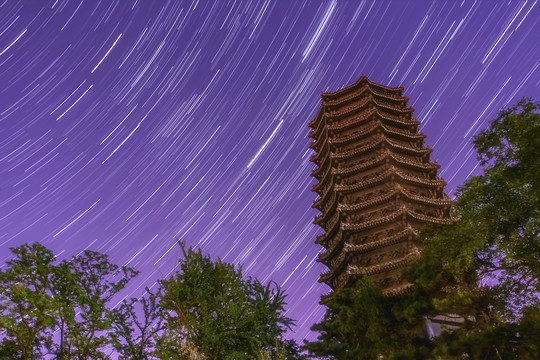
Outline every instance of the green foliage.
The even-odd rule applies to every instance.
[[[51,251],[38,244],[20,246],[12,250],[15,257],[7,262],[7,269],[0,272],[0,329],[7,331],[0,347],[0,352],[3,356],[14,355],[21,359],[35,359],[41,356],[43,350],[41,344],[49,344],[48,339],[51,335],[56,321],[56,304],[51,292],[52,284],[52,277],[56,269],[52,264],[55,258]]]
[[[284,315],[285,295],[279,287],[271,283],[264,285],[255,279],[244,279],[240,270],[236,270],[233,266],[219,260],[213,261],[199,251],[188,250],[181,244],[185,256],[180,262],[181,271],[169,279],[161,281],[164,291],[161,306],[171,315],[167,317],[167,330],[158,343],[158,354],[161,359],[190,359],[194,357],[208,359],[252,359],[276,352],[285,330],[293,324],[292,320]]]
[[[427,351],[428,342],[423,335],[423,320],[415,316],[410,317],[408,313],[410,304],[399,299],[386,298],[375,284],[366,276],[357,281],[354,287],[337,290],[327,304],[328,308],[324,320],[313,326],[312,330],[321,332],[316,342],[306,342],[305,347],[314,356],[346,360],[376,359],[380,356],[385,356],[385,359],[412,359],[417,358]]]
[[[436,340],[437,347],[435,355],[459,358],[464,352],[472,358],[530,359],[539,357],[538,344],[540,337],[530,330],[538,331],[538,325],[531,325],[540,308],[539,298],[540,256],[540,163],[540,104],[523,99],[517,106],[504,111],[483,131],[473,140],[480,162],[484,167],[484,174],[470,178],[458,191],[453,211],[457,220],[452,225],[431,227],[422,233],[425,246],[422,258],[413,266],[408,275],[417,285],[416,295],[423,294],[423,299],[428,302],[432,313],[453,313],[462,315],[467,320],[461,329]]]
[[[67,351],[67,357],[76,357],[80,359],[100,359],[108,357],[100,349],[109,344],[106,331],[112,328],[114,313],[108,306],[113,297],[122,290],[130,279],[138,274],[131,268],[123,267],[110,263],[107,256],[99,253],[87,250],[82,255],[60,265],[70,270],[71,280],[66,292],[59,294],[62,299],[74,299],[64,308],[69,315],[65,317],[66,344],[64,344],[64,351]],[[77,314],[74,318],[73,313]]]
[[[52,252],[38,243],[30,245],[26,244],[12,250],[14,258],[8,261],[6,270],[0,272],[0,329],[5,330],[5,334],[0,345],[0,355],[6,358],[37,359],[51,353],[59,359],[104,359],[109,358],[102,350],[109,342],[105,333],[112,328],[113,311],[108,308],[108,303],[126,284],[137,273],[132,269],[111,264],[106,256],[92,251],[87,251],[69,261],[54,265],[55,258]]]
[[[118,311],[114,312],[113,331],[111,334],[112,343],[119,355],[119,360],[145,360],[153,358],[156,339],[164,328],[164,314],[159,304],[161,296],[161,288],[157,293],[153,293],[146,287],[146,295],[139,300],[135,298],[123,302]],[[137,309],[142,312],[142,318],[137,317]]]
[[[147,288],[145,296],[122,301],[116,308],[109,307],[117,295],[137,273],[133,269],[112,264],[106,255],[87,250],[81,255],[55,265],[54,254],[39,243],[11,249],[14,255],[0,274],[0,359],[40,359],[53,357],[60,360],[77,359],[111,359],[111,346],[120,360],[177,359],[225,359],[297,360],[304,359],[294,341],[281,338],[294,322],[284,315],[285,296],[281,289],[272,283],[264,285],[255,279],[244,279],[240,270],[219,260],[214,262],[199,252],[183,249],[185,257],[181,262],[181,273],[161,282],[163,286],[154,293]]]

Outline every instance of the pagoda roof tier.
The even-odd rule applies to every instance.
[[[364,137],[372,133],[377,129],[381,129],[384,133],[389,135],[393,135],[393,137],[412,142],[425,139],[426,135],[422,133],[410,132],[410,130],[404,130],[392,127],[392,128],[381,122],[379,123],[375,123],[369,128],[362,131],[358,131],[348,135],[342,136],[338,136],[331,138],[327,140],[328,143],[334,145],[342,145],[351,143]]]
[[[397,233],[379,240],[369,242],[365,244],[360,245],[344,244],[344,250],[348,253],[364,253],[379,249],[385,247],[397,244],[408,238],[410,236],[417,236],[418,233],[412,226],[408,225],[405,228]]]
[[[323,166],[312,171],[311,175],[316,178],[319,182],[313,185],[312,190],[317,191],[328,181],[325,181],[329,178],[328,174],[334,175],[349,174],[353,174],[355,170],[366,170],[374,167],[383,161],[383,164],[390,155],[383,153],[366,159],[349,168],[340,168],[327,166]],[[325,170],[324,171],[323,175],[319,177],[316,175],[319,175],[321,170]],[[350,168],[352,172],[348,171]],[[361,167],[358,169],[356,168]]]
[[[345,95],[361,87],[365,84],[375,88],[381,89],[381,91],[385,91],[398,96],[401,96],[403,90],[403,86],[395,87],[388,87],[384,85],[378,84],[371,81],[364,75],[360,75],[362,76],[354,83],[348,86],[334,92],[329,92],[327,93],[323,92],[321,96],[325,100],[331,100]]]
[[[325,127],[334,130],[342,130],[355,125],[360,120],[364,118],[363,115],[361,118],[357,117],[346,121],[336,121],[348,116],[358,114],[369,116],[376,112],[380,113],[381,117],[403,126],[418,125],[418,121],[412,118],[412,114],[415,108],[405,106],[397,107],[390,103],[376,98],[369,94],[360,103],[352,104],[347,108],[339,110],[329,110],[322,106],[317,115],[316,120],[308,136],[312,138],[316,138],[321,129]],[[392,112],[398,113],[399,115],[392,114]],[[330,121],[326,124],[325,119]]]
[[[392,166],[399,165],[404,168],[408,168],[416,170],[430,172],[438,169],[440,166],[435,163],[423,163],[411,161],[410,159],[390,153],[383,153],[377,156],[367,159],[356,165],[344,168],[334,168],[328,167],[323,175],[319,180],[320,181],[312,186],[312,191],[319,192],[319,190],[324,189],[323,185],[327,182],[328,174],[346,176],[353,175],[378,166],[384,166],[388,161]],[[360,179],[356,179],[355,184],[364,180],[361,177]],[[313,170],[312,176],[315,176],[318,171]],[[342,184],[338,185],[336,186],[345,185],[350,185],[348,184]]]
[[[447,183],[441,179],[424,179],[407,175],[402,173],[394,167],[392,167],[379,175],[371,177],[367,180],[353,184],[333,185],[333,191],[329,191],[332,187],[332,186],[320,196],[320,198],[314,201],[312,207],[320,210],[327,205],[326,200],[330,197],[332,201],[337,201],[337,194],[344,194],[367,189],[378,185],[384,182],[393,175],[397,176],[403,182],[419,186],[423,186],[435,189],[444,187]]]
[[[316,260],[319,262],[323,262],[330,258],[335,254],[336,250],[340,248],[338,245],[342,243],[343,233],[340,229],[336,234],[330,241],[327,247],[325,252],[319,253]],[[348,245],[344,244],[344,247]]]
[[[320,299],[319,304],[322,305],[326,304],[333,296],[334,295],[334,291],[329,291],[331,292],[326,293],[322,295],[321,295]]]
[[[417,236],[417,231],[408,224],[405,228],[397,233],[379,240],[373,241],[360,245],[353,245],[346,242],[343,246],[342,251],[350,254],[357,253],[364,253],[388,246],[396,244],[406,239],[410,236]],[[335,253],[341,240],[343,232],[340,230],[337,236],[330,240],[329,246],[325,252],[319,254],[316,260],[319,262],[327,262]]]
[[[379,175],[375,176],[371,176],[368,180],[356,183],[350,184],[334,185],[334,191],[342,193],[349,193],[368,188],[372,187],[385,181],[390,177],[394,175],[406,183],[410,183],[418,185],[425,186],[432,188],[437,188],[446,185],[446,181],[439,179],[434,180],[430,179],[424,179],[416,177],[409,176],[404,174],[394,167],[389,168]]]
[[[443,218],[425,215],[406,208],[402,206],[399,210],[386,216],[376,219],[368,221],[361,223],[341,223],[341,229],[344,231],[361,231],[377,227],[381,225],[386,224],[400,217],[400,216],[405,220],[418,220],[424,223],[445,224],[449,224],[454,220],[447,218]]]
[[[364,276],[365,275],[370,276],[378,274],[383,272],[387,272],[401,268],[405,267],[404,266],[420,256],[420,250],[414,247],[411,251],[404,256],[403,257],[367,267],[361,267],[352,265],[348,265],[347,269],[347,273],[350,275]]]
[[[412,202],[439,208],[451,205],[451,200],[447,198],[440,199],[436,198],[431,198],[417,195],[399,186],[399,183],[394,190],[365,202],[350,204],[338,204],[337,210],[341,212],[350,213],[361,210],[367,209],[393,199],[399,195]]]
[[[318,150],[322,150],[321,155],[324,151],[325,157],[328,149],[335,149],[336,146],[348,144],[361,139],[373,133],[379,129],[382,130],[382,133],[390,137],[412,142],[420,142],[420,147],[421,146],[426,135],[422,133],[411,132],[410,128],[406,130],[393,127],[395,126],[390,127],[380,121],[366,129],[360,130],[348,135],[342,136],[335,136],[330,138],[326,135],[314,141],[310,144],[310,148]],[[316,162],[320,157],[319,152],[311,157],[311,162]],[[416,126],[416,123],[408,123],[409,126],[413,125]],[[351,122],[351,125],[358,125],[355,122]]]
[[[399,297],[404,295],[410,292],[414,287],[415,286],[411,283],[405,283],[401,285],[400,286],[391,288],[385,289],[382,291],[384,296],[387,297]],[[328,298],[326,301],[330,300]],[[322,302],[322,297],[321,300]]]
[[[409,149],[404,151],[410,155],[415,155],[421,157],[425,156],[433,151],[429,146],[422,146],[418,143],[419,147],[414,147],[408,148],[394,142],[383,136],[384,137],[379,137],[370,142],[364,143],[364,145],[346,152],[335,152],[329,147],[325,147],[323,151],[317,153],[310,158],[311,162],[315,163],[319,167],[312,171],[311,175],[315,176],[321,172],[325,167],[324,165],[328,163],[328,158],[334,159],[345,159],[368,152],[375,149],[383,143],[389,145],[390,148]],[[420,140],[423,138],[418,138],[416,140]]]
[[[330,108],[330,109],[342,106],[347,103],[361,98],[367,94],[384,102],[394,103],[395,105],[405,107],[409,99],[408,97],[398,96],[387,94],[377,90],[373,87],[368,86],[364,85],[356,91],[332,100],[325,99],[323,96],[322,101],[322,105],[325,109]]]
[[[327,241],[329,239],[336,233],[340,231],[340,226],[335,226],[340,224],[341,222],[340,215],[339,213],[335,213],[330,219],[328,223],[328,226],[325,232],[317,237],[315,243],[318,244],[324,245]]]
[[[412,114],[415,108],[402,106],[397,106],[391,103],[377,98],[370,94],[366,95],[359,103],[354,103],[344,108],[339,109],[335,109],[325,110],[324,115],[327,119],[338,120],[342,118],[359,112],[364,111],[368,108],[385,109],[397,113],[401,115]],[[319,128],[321,123],[316,127]]]
[[[329,124],[325,127],[321,128],[328,130],[325,132],[314,131],[310,132],[309,136],[315,140],[310,146],[311,148],[315,149],[319,146],[324,146],[329,140],[327,133],[331,131],[333,134],[335,130],[338,132],[349,129],[367,122],[372,119],[370,118],[378,112],[374,109],[367,109],[362,113],[357,115],[353,118],[333,124]],[[409,123],[408,126],[414,125],[413,123]]]
[[[339,213],[337,213],[333,216],[329,222],[327,231],[323,234],[317,237],[316,243],[321,244],[327,243],[328,241],[335,232],[340,230],[346,232],[344,231],[349,231],[366,230],[374,228],[388,224],[397,219],[403,218],[407,211],[400,208],[395,211],[383,217],[376,219],[363,222],[361,224],[355,223],[347,223],[343,221],[339,221],[340,219]],[[355,226],[359,229],[354,228]]]
[[[321,148],[321,151],[317,152],[313,155],[310,158],[310,162],[312,162],[318,165],[320,165],[317,161],[317,160],[322,158],[324,162],[324,159],[325,161],[328,154],[329,152],[330,154],[331,148],[328,146]]]
[[[330,239],[330,243],[334,234],[339,234],[340,231],[342,231],[340,224],[343,222],[340,219],[339,214],[335,214],[329,221],[327,230],[322,234],[316,237],[315,243],[321,245],[326,248],[330,248],[329,247],[328,245],[324,246],[329,242]]]
[[[448,197],[441,199],[424,197],[416,195],[400,187],[398,187],[392,191],[374,198],[368,201],[351,204],[339,204],[337,207],[337,213],[345,215],[352,214],[359,211],[365,210],[370,208],[398,198],[398,196],[402,197],[410,202],[419,204],[434,208],[443,209],[447,208],[451,205],[451,201]],[[330,215],[335,215],[330,211],[335,204],[334,202],[329,209],[324,211],[320,216],[316,217],[313,223],[319,225],[324,228],[323,223],[327,221]],[[325,226],[328,227],[329,223]]]
[[[352,175],[357,173],[362,170],[368,169],[387,159],[391,160],[396,164],[413,169],[421,171],[430,171],[439,169],[441,167],[437,163],[423,162],[417,162],[410,159],[387,151],[387,152],[371,158],[363,160],[355,165],[341,168],[327,164],[335,162],[327,159],[317,168],[311,172],[311,176],[315,177],[319,182],[312,187],[312,191],[317,191],[324,184],[325,184],[329,174],[338,175]],[[378,148],[381,149],[385,148],[385,145],[389,145],[389,148],[398,149],[403,152],[407,152],[411,155],[415,155],[422,158],[434,151],[430,147],[414,148],[407,148],[394,143],[386,138],[381,138],[363,146],[345,153],[330,153],[330,160],[344,160],[373,151]],[[322,173],[322,176],[317,176]]]
[[[396,287],[394,287],[381,290],[384,296],[388,298],[399,297],[404,295],[410,292],[415,286],[411,283],[405,283],[401,285]],[[322,295],[321,295],[320,299],[319,304],[324,305],[328,303],[334,295],[334,291],[331,291]]]
[[[387,160],[392,164],[420,171],[424,171],[428,172],[439,169],[441,167],[436,163],[426,163],[416,162],[404,157],[390,153],[391,154],[382,154],[376,158],[372,160],[363,162],[359,164],[353,166],[340,168],[333,168],[331,172],[335,175],[340,175],[345,176],[354,175],[364,170],[381,165],[385,164]]]
[[[310,137],[315,139],[320,132],[323,127],[330,128],[338,124],[343,124],[348,125],[355,124],[365,119],[376,111],[374,107],[368,105],[377,105],[371,96],[368,96],[359,103],[339,112],[335,110],[326,110],[322,113],[321,117],[316,126],[308,135]],[[350,115],[359,115],[354,118],[346,121],[338,121],[335,125],[334,122]],[[327,123],[323,120],[328,120],[328,123]]]
[[[324,212],[322,210],[322,214],[314,218],[313,224],[319,225],[323,222],[327,220],[332,214],[336,207],[339,209],[339,205],[335,201],[331,203],[330,202],[329,207],[327,207]]]
[[[354,232],[364,231],[386,225],[398,220],[420,222],[424,223],[445,224],[450,224],[454,219],[437,217],[421,214],[405,207],[406,206],[401,206],[391,213],[373,220],[348,223],[350,222],[339,221],[341,217],[339,213],[333,215],[327,226],[327,231],[323,234],[317,237],[316,243],[323,244],[327,242],[328,240],[338,229],[345,232],[349,231]]]
[[[353,265],[347,265],[347,259],[348,257],[344,251],[336,258],[336,262],[331,269],[323,273],[317,281],[326,283],[334,278],[339,274],[341,269],[346,266],[346,271],[347,277],[373,276],[374,275],[402,268],[420,255],[420,251],[416,248],[413,248],[413,250],[401,258],[366,267],[361,267]]]
[[[381,137],[360,147],[348,151],[337,153],[330,153],[330,157],[333,159],[346,159],[351,158],[355,156],[360,155],[373,150],[379,146],[383,145],[388,145],[389,148],[407,154],[422,157],[434,151],[429,146],[417,148],[407,147],[394,142],[387,137]]]

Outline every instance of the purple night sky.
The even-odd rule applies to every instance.
[[[313,242],[321,230],[311,223],[318,212],[310,207],[317,194],[310,192],[313,184],[307,123],[316,115],[322,91],[334,91],[352,83],[364,74],[375,82],[391,86],[403,85],[429,143],[435,150],[431,157],[441,165],[440,175],[449,183],[446,190],[450,195],[470,175],[479,171],[470,139],[502,109],[515,104],[522,96],[540,98],[540,6],[537,1],[286,1],[24,1],[0,0],[0,264],[10,257],[9,248],[36,241],[52,249],[62,260],[89,249],[109,254],[113,262],[134,267],[142,273],[131,282],[124,296],[140,296],[145,288],[175,271],[180,252],[175,240],[180,239],[226,261],[243,266],[244,274],[283,285],[288,295],[288,315],[297,320],[297,326],[289,336],[300,340],[310,335],[309,327],[323,316],[324,308],[318,305],[319,296],[329,289],[316,281],[325,267],[314,260],[322,248]]]

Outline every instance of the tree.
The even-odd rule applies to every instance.
[[[284,315],[285,295],[279,287],[271,282],[265,285],[252,278],[244,279],[241,271],[220,260],[213,261],[207,256],[203,256],[201,252],[190,249],[186,250],[184,245],[180,243],[185,257],[180,261],[181,271],[170,278],[161,282],[164,292],[161,304],[164,310],[168,312],[165,332],[158,343],[157,356],[163,359],[190,359],[194,358],[213,359],[256,359],[263,353],[276,351],[283,342],[282,335],[293,324],[292,320]]]
[[[472,177],[458,190],[453,210],[456,220],[452,225],[429,227],[423,234],[425,249],[422,257],[412,268],[408,276],[418,285],[416,294],[428,304],[432,313],[459,313],[466,321],[462,328],[435,341],[437,345],[435,352],[441,356],[458,357],[465,353],[474,358],[484,358],[531,359],[539,357],[540,323],[531,320],[537,318],[540,307],[539,297],[540,287],[540,164],[540,104],[529,100],[522,100],[516,106],[504,111],[483,131],[473,140],[480,163],[484,168],[483,175]]]
[[[116,310],[109,308],[109,303],[126,285],[132,278],[138,274],[134,269],[127,267],[121,267],[110,262],[107,255],[92,251],[86,250],[83,254],[60,264],[66,270],[55,288],[56,295],[64,301],[60,308],[61,330],[64,334],[64,340],[60,345],[58,354],[66,358],[89,359],[104,359],[109,357],[101,349],[110,343],[107,334],[112,328]]]
[[[50,354],[59,359],[104,359],[108,357],[101,349],[110,343],[106,333],[111,329],[114,311],[108,307],[110,301],[127,283],[136,273],[133,269],[112,264],[105,255],[90,251],[86,251],[81,255],[55,265],[55,257],[50,250],[36,243],[31,245],[27,244],[11,249],[15,257],[7,262],[6,270],[0,272],[0,330],[5,331],[0,348],[0,355],[6,358],[35,359]]]
[[[305,342],[305,347],[313,356],[333,359],[348,360],[376,359],[382,356],[386,359],[409,359],[424,358],[425,354],[429,352],[430,343],[423,334],[423,320],[414,313],[412,315],[405,311],[409,305],[407,299],[386,298],[369,277],[365,276],[361,278],[351,287],[336,290],[327,304],[328,308],[323,320],[313,326],[312,330],[321,332],[316,342]]]
[[[56,271],[53,263],[55,258],[51,251],[38,244],[33,244],[11,249],[15,257],[8,261],[6,270],[0,272],[0,328],[5,332],[0,351],[6,359],[13,355],[17,358],[24,359],[34,359],[42,356],[43,344],[50,346],[50,337],[56,321],[56,308],[54,299],[50,290],[52,286],[52,274]]]
[[[161,296],[161,289],[154,293],[148,288],[146,288],[146,294],[140,299],[133,298],[128,301],[124,301],[116,313],[113,324],[114,331],[111,334],[112,344],[119,354],[119,360],[144,360],[151,359],[155,350],[155,341],[158,336],[164,329],[164,321],[165,315],[159,304]],[[140,312],[142,309],[142,319],[140,319],[137,313],[137,304]]]

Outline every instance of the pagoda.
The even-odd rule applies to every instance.
[[[437,176],[438,164],[430,161],[431,148],[424,145],[425,134],[418,132],[419,121],[413,117],[413,108],[407,106],[408,98],[402,95],[403,87],[392,88],[374,83],[362,76],[356,83],[333,93],[323,93],[321,105],[315,119],[308,124],[311,129],[309,136],[314,140],[310,146],[315,152],[311,159],[318,167],[311,173],[319,182],[312,187],[319,196],[312,206],[322,213],[313,221],[325,231],[315,242],[326,248],[316,259],[330,268],[318,279],[334,290],[352,285],[359,277],[368,276],[380,287],[386,296],[400,296],[413,286],[402,279],[401,269],[418,256],[422,248],[417,232],[428,223],[448,223],[450,219],[450,200],[443,191],[446,183]],[[326,302],[333,292],[321,297],[321,303]]]

